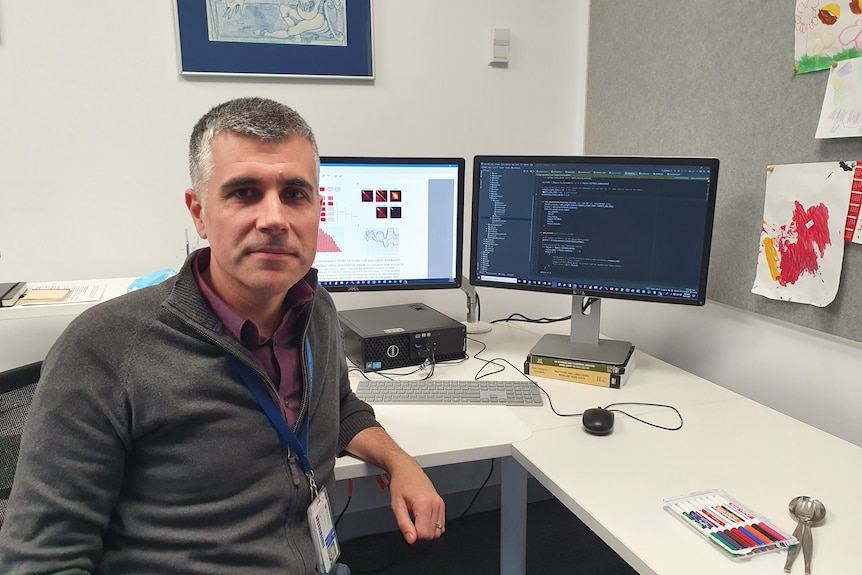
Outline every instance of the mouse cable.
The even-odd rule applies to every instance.
[[[473,379],[477,380],[497,374],[505,370],[505,366],[500,365],[497,361],[503,362],[512,368],[520,375],[535,386],[547,397],[551,411],[556,415],[562,417],[574,417],[584,415],[581,413],[561,413],[557,411],[553,404],[551,397],[546,390],[542,387],[533,379],[522,370],[517,367],[508,360],[502,357],[498,357],[491,359],[481,359],[476,357],[485,363],[477,372]],[[481,373],[489,364],[499,368],[495,371],[483,374]]]
[[[607,405],[604,409],[620,413],[645,424],[664,430],[673,431],[677,431],[682,428],[684,423],[682,415],[676,407],[670,405],[644,402],[617,402]],[[658,425],[635,416],[619,409],[610,409],[614,406],[631,405],[649,406],[667,408],[673,410],[679,419],[679,424],[675,427],[670,427]]]
[[[576,413],[562,413],[556,410],[550,395],[544,388],[508,360],[504,358],[482,359],[477,357],[484,349],[474,355],[475,358],[486,362],[473,377],[477,380],[486,377],[497,374],[505,369],[497,361],[506,363],[534,385],[547,397],[551,411],[556,415],[560,417],[573,417],[582,416],[584,412]],[[670,409],[674,411],[679,419],[679,424],[675,427],[668,427],[655,424],[630,414],[622,410],[616,409],[611,410],[622,414],[648,425],[661,429],[671,431],[676,431],[682,428],[683,424],[683,419],[678,409],[670,405],[644,402],[617,402],[608,405],[604,408],[608,409],[615,406],[630,405],[636,405],[660,407]],[[481,374],[482,370],[490,364],[502,368],[486,374]]]
[[[486,359],[479,357],[487,348],[487,344],[477,339],[473,338],[467,337],[468,340],[479,344],[483,347],[471,357],[477,360],[485,362],[483,366],[479,369],[474,377],[475,380],[502,372],[506,369],[506,366],[496,363],[494,359]],[[483,375],[478,375],[489,365],[493,365],[498,368],[494,371]]]

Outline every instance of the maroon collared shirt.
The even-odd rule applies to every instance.
[[[210,261],[210,253],[207,247],[199,252],[192,267],[196,282],[204,299],[225,327],[261,364],[277,388],[282,410],[289,426],[294,429],[301,405],[303,388],[300,356],[302,345],[301,340],[305,314],[314,294],[313,290],[303,278],[288,291],[282,306],[282,320],[271,337],[262,337],[252,321],[240,315],[218,296],[202,278],[201,272],[208,268]]]

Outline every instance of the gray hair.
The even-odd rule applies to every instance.
[[[314,135],[310,127],[302,117],[290,107],[269,99],[253,97],[233,99],[214,107],[201,118],[194,127],[190,138],[189,151],[189,165],[192,187],[198,194],[202,202],[205,202],[207,185],[213,169],[211,141],[219,132],[228,131],[245,136],[249,136],[265,142],[280,142],[296,136],[306,138],[312,145],[315,162],[315,171],[319,174],[319,153]]]

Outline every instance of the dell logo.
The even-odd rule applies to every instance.
[[[397,345],[390,345],[387,349],[387,353],[388,357],[392,358],[396,358],[399,355],[400,351]]]

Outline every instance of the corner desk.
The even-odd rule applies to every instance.
[[[534,378],[550,396],[556,411],[566,414],[581,413],[584,409],[619,402],[639,402],[672,405],[679,410],[685,423],[678,432],[654,428],[618,413],[612,435],[600,437],[583,432],[580,417],[561,417],[552,412],[546,396],[544,407],[450,406],[376,406],[381,421],[394,437],[425,466],[501,456],[501,574],[525,574],[527,477],[532,476],[642,575],[699,575],[781,573],[787,554],[783,551],[763,553],[742,560],[732,559],[663,509],[663,499],[710,489],[720,489],[769,519],[785,533],[793,533],[796,523],[787,510],[790,499],[801,494],[819,498],[827,507],[826,521],[813,528],[812,573],[846,573],[856,563],[854,519],[862,516],[862,499],[856,486],[862,474],[862,448],[852,444],[636,350],[637,367],[621,390]],[[486,362],[472,357],[485,344],[481,359],[504,358],[519,368],[532,346],[550,326],[495,324],[491,333],[468,336],[469,360],[454,366],[438,365],[433,376],[440,379],[472,378]],[[498,445],[472,451],[460,448],[471,428],[467,410],[511,411],[529,430],[529,436],[512,441],[508,453]],[[671,428],[679,421],[671,410],[654,406],[634,405],[620,407],[636,417]],[[522,436],[523,429],[501,414],[495,425]],[[509,367],[491,378],[518,379],[516,369]],[[802,574],[804,561],[800,552],[791,572]],[[445,443],[447,454],[436,453],[430,442]],[[554,330],[562,333],[568,326],[563,321]],[[488,434],[486,418],[479,425]],[[454,421],[464,421],[461,426],[450,428]]]
[[[640,402],[674,405],[684,417],[684,428],[674,432],[657,429],[617,413],[614,433],[603,438],[583,433],[580,417],[560,417],[552,412],[546,396],[544,407],[464,406],[375,406],[379,419],[396,440],[425,467],[490,459],[501,460],[501,574],[522,575],[526,569],[527,477],[533,476],[636,570],[643,575],[697,575],[782,573],[785,552],[763,553],[739,562],[731,559],[663,509],[662,499],[708,489],[721,489],[772,520],[783,531],[791,533],[796,525],[787,510],[788,501],[799,494],[817,497],[827,506],[826,520],[814,529],[812,573],[848,573],[856,564],[854,520],[862,516],[862,501],[856,485],[862,475],[862,448],[803,423],[636,350],[637,367],[621,390],[536,378],[559,413],[580,413],[586,408],[618,402]],[[0,309],[0,340],[4,341],[0,370],[43,358],[51,344],[72,318],[92,304],[76,304]],[[484,359],[503,358],[519,367],[534,343],[546,332],[566,332],[567,323],[546,325],[494,324],[493,332],[468,337],[469,359],[456,365],[436,365],[435,379],[470,379],[485,366]],[[661,425],[673,426],[677,416],[665,408],[638,405],[623,407],[628,413]],[[336,464],[337,479],[374,475],[379,469],[350,457],[342,457]],[[134,278],[110,279],[103,300],[122,294]],[[510,366],[489,378],[518,379],[518,371]],[[801,553],[792,572],[803,573]],[[487,365],[482,373],[496,369]]]

